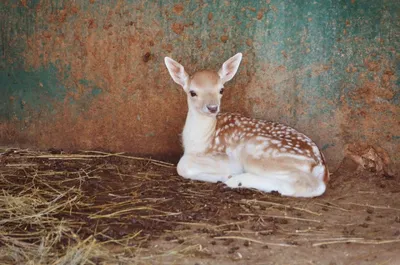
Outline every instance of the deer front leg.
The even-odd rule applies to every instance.
[[[230,177],[232,175],[241,173],[242,171],[241,167],[229,160],[228,156],[224,155],[209,155],[211,156],[201,155],[185,154],[180,160],[178,164],[177,169],[179,175],[185,178],[202,181],[210,182],[214,182],[214,183],[219,181],[223,182],[227,181]]]

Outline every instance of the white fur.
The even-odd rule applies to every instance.
[[[194,110],[189,109],[184,127],[182,136],[185,153],[200,153],[204,152],[211,142],[213,138],[215,131],[216,120],[214,118],[199,114]]]
[[[325,192],[326,186],[323,181],[324,177],[328,172],[326,167],[321,160],[321,154],[318,148],[310,139],[291,128],[274,123],[268,123],[241,117],[235,118],[233,122],[225,125],[216,131],[217,118],[207,112],[205,106],[220,101],[220,86],[200,88],[190,86],[189,78],[182,65],[170,58],[166,57],[165,62],[169,72],[174,81],[184,88],[188,95],[188,113],[182,135],[184,154],[180,160],[177,169],[179,175],[190,179],[211,182],[221,181],[231,188],[252,188],[267,192],[276,191],[283,195],[297,197],[310,197],[319,196]],[[224,63],[218,73],[220,79],[218,84],[223,84],[233,78],[237,71],[243,55],[239,52]],[[314,156],[312,156],[309,150],[301,150],[299,144],[293,145],[291,140],[296,138],[310,145]],[[202,92],[207,91],[206,96],[197,95],[199,102],[189,96],[191,89]],[[284,137],[289,144],[284,144],[280,139]],[[229,136],[225,134],[228,129],[233,130]],[[210,148],[215,139],[216,144],[211,151]],[[224,138],[226,146],[221,146]],[[223,121],[227,122],[229,118],[225,117]],[[318,158],[317,162],[313,157]]]
[[[242,59],[242,55],[243,54],[239,53],[229,59],[225,62],[224,63],[218,73],[223,83],[230,81],[235,75],[239,67],[240,63]]]
[[[170,74],[173,79],[176,83],[180,85],[185,89],[188,83],[188,75],[185,71],[183,66],[174,60],[168,57],[165,57],[165,63]]]

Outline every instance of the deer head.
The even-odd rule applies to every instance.
[[[168,57],[165,57],[165,63],[170,74],[173,80],[183,88],[187,95],[188,105],[189,109],[203,115],[215,117],[219,113],[221,100],[224,89],[224,84],[232,79],[236,74],[242,58],[242,54],[238,53],[226,61],[218,72],[207,70],[197,72],[191,77],[187,74],[183,66],[174,60]]]

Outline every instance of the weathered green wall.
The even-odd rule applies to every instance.
[[[223,102],[224,111],[239,111],[251,116],[288,123],[311,136],[326,153],[331,166],[335,166],[343,157],[343,147],[349,143],[366,143],[384,148],[395,162],[400,162],[399,53],[399,1],[354,0],[348,1],[328,0],[196,1],[58,0],[5,0],[0,3],[1,17],[1,66],[0,144],[17,144],[44,148],[51,147],[74,149],[103,149],[144,154],[177,156],[181,153],[178,135],[183,125],[187,105],[183,93],[168,75],[163,62],[163,56],[170,56],[183,63],[190,72],[206,67],[217,70],[222,62],[240,50],[244,54],[244,60],[237,76],[230,84]]]

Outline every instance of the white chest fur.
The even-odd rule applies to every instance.
[[[216,118],[207,116],[201,115],[189,109],[187,116],[186,122],[184,127],[182,136],[183,140],[183,144],[185,153],[202,153],[206,151],[214,137],[216,124]]]

